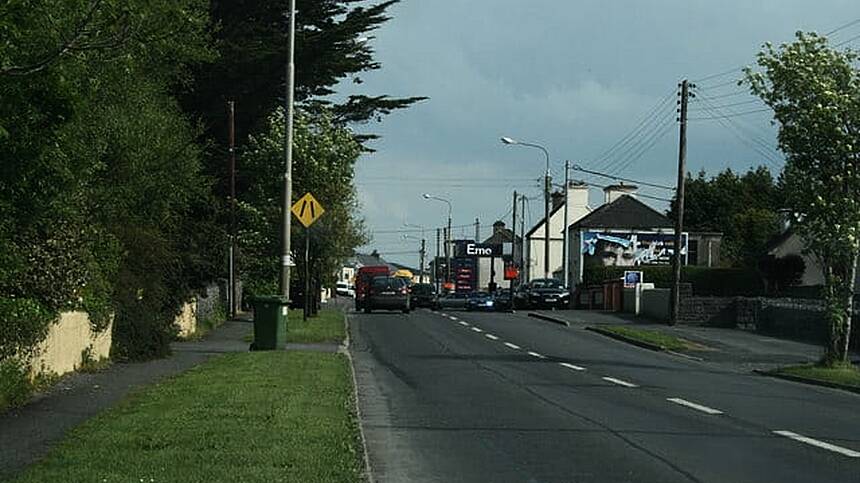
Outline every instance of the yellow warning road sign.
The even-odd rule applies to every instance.
[[[306,227],[311,226],[325,211],[321,204],[308,192],[292,206],[291,210],[295,217]]]

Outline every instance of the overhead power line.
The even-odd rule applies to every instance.
[[[704,117],[688,118],[689,121],[704,120],[711,120],[731,118],[736,117],[748,115],[758,113],[771,111],[771,108],[763,108],[765,109],[760,109],[741,112],[725,115],[720,115]]]
[[[571,169],[577,171],[618,181],[626,181],[645,186],[674,191],[676,189],[670,186],[657,184],[629,178],[612,175],[591,170],[585,169],[578,165],[574,165]]]

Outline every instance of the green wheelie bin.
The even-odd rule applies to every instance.
[[[251,300],[254,310],[254,338],[250,347],[250,351],[275,350],[281,350],[285,348],[286,340],[289,301],[287,297],[281,296],[258,296]]]

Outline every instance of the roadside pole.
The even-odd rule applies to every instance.
[[[569,281],[568,246],[569,242],[568,238],[569,216],[569,198],[569,174],[570,164],[569,160],[565,160],[564,175],[564,209],[563,236],[562,259],[564,278],[564,286],[569,292]]]
[[[286,161],[282,197],[282,239],[280,289],[280,295],[289,300],[290,291],[291,237],[292,169],[293,139],[295,67],[294,62],[295,40],[295,24],[296,0],[290,0],[288,46],[288,61],[286,78],[286,118],[285,141]]]
[[[310,279],[309,257],[310,237],[310,226],[305,229],[304,273],[304,300],[303,321],[306,321],[310,313],[310,304],[312,303],[310,293],[310,286],[311,288]]]
[[[517,242],[516,228],[517,220],[517,197],[518,195],[516,190],[514,190],[513,195],[512,222],[512,241],[511,262],[513,266],[517,264],[516,250]],[[516,279],[511,277],[510,282],[510,299],[511,309],[513,309],[514,290]]]
[[[686,132],[689,85],[685,78],[680,85],[681,89],[680,98],[680,115],[679,158],[676,194],[676,207],[675,234],[673,260],[673,279],[670,303],[671,307],[670,320],[670,325],[678,324],[680,308],[681,251],[685,197],[686,151]]]
[[[439,282],[439,271],[438,267],[440,256],[440,251],[441,229],[437,227],[436,232],[436,253],[434,261],[434,269],[433,271],[434,283],[436,287],[437,295],[441,290]]]
[[[229,124],[228,143],[229,154],[230,190],[230,228],[229,262],[228,301],[229,305],[228,314],[231,318],[235,318],[237,309],[237,286],[236,275],[237,271],[236,264],[237,240],[236,209],[236,171],[235,148],[235,105],[234,101],[228,101]]]
[[[421,244],[420,254],[419,267],[419,279],[420,283],[424,283],[424,279],[425,253],[425,248],[426,240],[422,235]]]

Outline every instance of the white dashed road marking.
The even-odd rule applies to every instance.
[[[849,449],[801,435],[790,431],[782,430],[772,431],[778,435],[786,437],[796,441],[800,442],[831,451],[853,458],[860,458],[860,452]]]
[[[465,327],[468,327],[469,325],[469,324],[463,321],[460,321],[459,324]]]
[[[635,388],[638,387],[637,385],[629,382],[614,378],[610,377],[602,377],[603,380],[622,386],[631,388]]]
[[[718,415],[724,413],[722,411],[705,406],[695,403],[679,398],[668,398],[667,400],[674,403],[696,410],[702,412],[713,415]]]
[[[496,336],[492,334],[485,334],[485,338],[486,336],[488,339],[496,341],[500,339]]]
[[[515,350],[520,350],[521,348],[521,347],[516,345],[509,342],[505,342],[504,344],[508,347]]]
[[[534,357],[543,359],[547,358],[543,355],[536,352],[530,351],[529,351],[528,354]]]
[[[583,367],[568,363],[560,363],[561,366],[574,370],[579,371],[583,371],[587,370]]]
[[[472,330],[479,333],[483,332],[482,329],[481,329],[477,327],[472,327]]]

